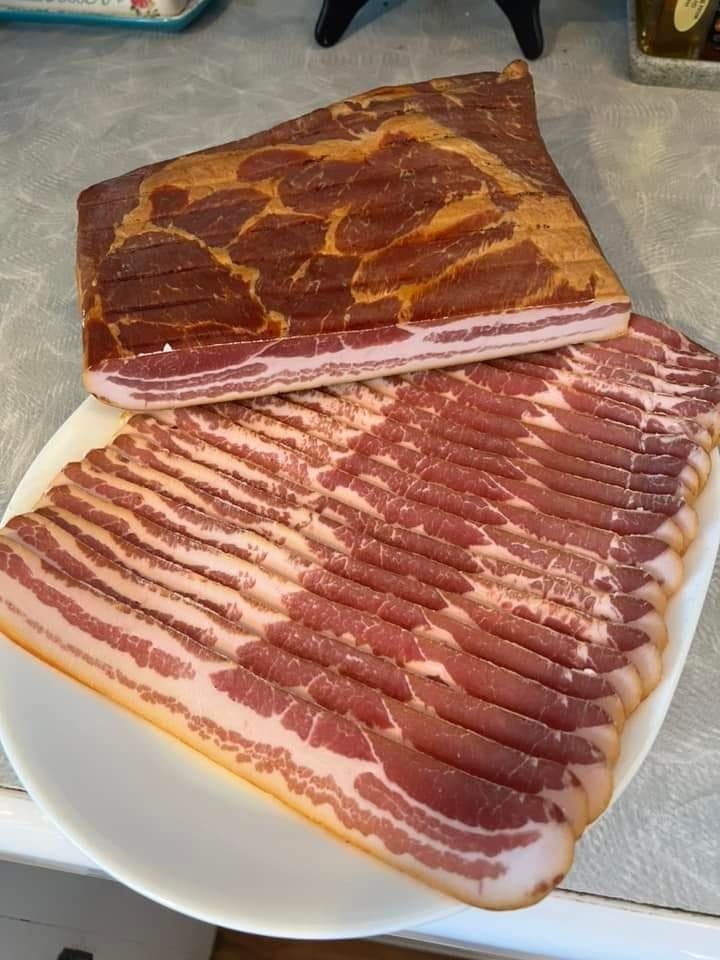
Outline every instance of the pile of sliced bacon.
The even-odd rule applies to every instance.
[[[467,903],[498,908],[530,904],[552,889],[569,867],[575,840],[608,803],[624,721],[661,678],[665,604],[683,580],[682,555],[697,531],[693,502],[708,478],[711,451],[720,436],[720,359],[664,325],[634,316],[627,336],[599,344],[271,397],[132,417],[110,445],[63,469],[34,512],[12,519],[0,538],[0,628],[32,652],[150,720],[357,846]]]

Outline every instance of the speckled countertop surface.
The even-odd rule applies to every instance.
[[[5,25],[0,28],[0,403],[0,510],[35,454],[81,400],[79,323],[74,296],[74,199],[82,187],[144,163],[241,136],[344,95],[379,84],[501,67],[518,53],[500,12],[489,2],[422,0],[369,4],[342,44],[327,52],[312,43],[312,25],[320,0],[216,0],[215,6],[184,35],[148,35],[118,30]],[[543,12],[547,55],[534,65],[541,127],[554,158],[584,207],[600,241],[640,310],[667,320],[720,352],[720,313],[717,306],[720,235],[720,94],[639,86],[628,82],[624,0],[545,0]],[[663,730],[648,760],[616,806],[581,842],[567,888],[720,916],[720,569],[716,572],[693,650]],[[0,752],[0,784],[19,784]]]

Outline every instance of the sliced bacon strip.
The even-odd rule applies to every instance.
[[[446,392],[439,392],[421,384],[418,377],[412,380],[397,378],[377,378],[366,382],[364,387],[396,404],[392,414],[404,407],[420,410],[441,421],[435,431],[441,431],[446,424],[461,430],[473,430],[471,435],[488,433],[518,442],[544,452],[544,456],[553,457],[558,454],[572,458],[573,468],[582,460],[589,466],[578,475],[602,479],[606,474],[622,485],[649,493],[667,492],[667,483],[676,484],[672,491],[683,495],[696,496],[702,486],[696,468],[674,455],[641,453],[615,443],[608,437],[596,439],[583,432],[561,428],[554,418],[540,415],[524,417],[525,405],[490,401],[476,406],[457,399],[464,387],[459,381],[450,383]],[[325,387],[326,392],[339,396],[355,392],[352,386]],[[658,481],[665,486],[656,487],[656,477],[667,479]],[[613,469],[623,471],[620,475],[612,474]],[[473,443],[472,439],[463,442]]]
[[[301,699],[127,605],[122,604],[65,575],[16,542],[1,539],[0,544],[0,630],[35,655],[158,726],[332,832],[390,864],[469,903],[494,908],[518,906],[536,901],[557,883],[571,865],[573,842],[572,831],[556,804],[469,775]]]
[[[244,403],[227,403],[215,409],[236,426],[233,436],[239,445],[249,442],[255,456],[293,476],[297,481],[340,493],[346,489],[366,509],[377,512],[396,507],[391,498],[402,497],[402,508],[418,513],[417,504],[432,508],[432,522],[445,524],[447,539],[452,535],[475,543],[486,526],[497,527],[527,539],[568,549],[581,555],[611,562],[636,564],[646,569],[669,592],[673,592],[683,573],[678,554],[659,536],[632,535],[620,537],[586,524],[538,513],[532,509],[470,493],[459,494],[436,482],[429,482],[362,455],[344,456],[324,442],[300,430],[284,426],[264,415],[256,413]],[[507,495],[498,484],[490,480],[485,484],[500,498]],[[203,411],[191,411],[191,418],[207,423],[210,415]]]
[[[618,341],[614,340],[599,344],[589,343],[541,353],[523,354],[525,362],[539,362],[541,358],[550,358],[550,366],[581,372],[597,370],[611,379],[670,395],[690,395],[715,403],[720,402],[720,374],[703,369],[686,369],[613,348]]]
[[[552,616],[556,626],[568,617],[586,614],[592,618],[633,625],[661,644],[664,633],[663,622],[657,610],[664,607],[665,595],[657,588],[654,604],[636,596],[591,589],[573,581],[526,568],[517,563],[473,555],[461,549],[442,545],[412,531],[402,531],[404,543],[400,544],[397,530],[334,501],[331,508],[323,497],[268,472],[197,436],[164,426],[149,415],[133,417],[113,443],[126,455],[142,456],[143,443],[151,445],[156,464],[162,451],[166,467],[170,455],[210,468],[214,485],[224,484],[227,490],[230,477],[244,506],[302,531],[314,540],[362,562],[401,576],[413,591],[407,598],[423,603],[432,589],[459,594],[478,594],[479,601],[504,604],[506,597],[522,593],[524,608],[541,610],[537,617]],[[583,639],[595,639],[592,627]],[[431,559],[440,547],[441,560]]]
[[[316,631],[311,631],[279,612],[203,575],[148,551],[85,518],[81,511],[74,513],[59,507],[47,506],[35,512],[34,517],[68,533],[83,547],[110,562],[121,564],[127,573],[180,595],[292,654],[322,665],[375,689],[403,703],[534,757],[567,766],[585,788],[593,817],[603,809],[610,796],[611,782],[608,764],[601,750],[579,736],[557,730],[432,680],[409,673],[390,661],[356,649],[349,656],[347,645]],[[62,492],[62,488],[53,488],[51,495]],[[214,640],[206,638],[205,642],[214,644]]]
[[[195,437],[180,437],[177,432],[144,420],[140,424],[132,420],[103,455],[126,458],[152,467],[176,478],[175,490],[184,490],[195,505],[229,517],[227,502],[243,509],[241,523],[261,534],[290,545],[299,554],[366,586],[388,592],[436,610],[453,608],[452,615],[465,622],[468,617],[467,600],[506,610],[508,598],[523,607],[522,616],[591,642],[613,642],[611,637],[643,635],[662,648],[667,637],[662,618],[647,605],[627,597],[624,605],[625,625],[617,610],[607,613],[607,621],[500,585],[495,580],[467,575],[450,567],[421,559],[416,554],[390,546],[363,551],[372,541],[352,540],[344,526],[313,511],[313,497],[302,507],[302,493],[288,497],[277,495],[288,490],[274,492],[246,481],[246,477],[256,478],[237,459]],[[198,493],[188,493],[188,487],[211,495],[212,499],[198,499]],[[101,455],[92,455],[97,464]],[[456,593],[471,595],[461,599]],[[636,620],[628,622],[634,612]]]
[[[236,525],[213,520],[197,511],[116,478],[73,467],[66,468],[66,479],[77,480],[96,496],[61,487],[49,492],[49,501],[121,535],[124,539],[225,585],[311,629],[322,632],[354,649],[366,650],[390,660],[417,675],[435,678],[452,687],[569,732],[576,732],[599,744],[610,758],[616,754],[616,736],[607,708],[613,709],[615,722],[622,724],[622,714],[617,714],[617,703],[606,698],[596,701],[567,696],[511,671],[441,643],[430,636],[420,635],[338,601],[329,600],[263,566],[270,545],[250,544]]]
[[[295,401],[296,394],[291,397],[255,398],[241,404],[261,416],[243,418],[242,422],[300,452],[307,452],[334,463],[347,472],[370,478],[382,485],[398,484],[397,474],[407,474],[408,481],[418,481],[508,505],[515,511],[528,510],[625,535],[650,535],[662,540],[676,550],[683,551],[686,544],[685,537],[677,522],[661,513],[609,507],[601,502],[549,491],[525,481],[498,476],[488,461],[487,466],[471,468],[452,464],[431,450],[422,454],[385,438],[381,439],[352,425]],[[268,424],[268,418],[278,421],[283,427]]]
[[[575,408],[575,392],[588,395],[593,399],[585,405],[592,409],[603,410],[608,406],[608,399],[612,401],[611,409],[617,419],[622,416],[622,422],[642,425],[644,429],[654,426],[662,428],[651,432],[684,433],[709,450],[714,446],[720,431],[720,412],[714,404],[698,397],[668,397],[654,390],[646,390],[605,379],[596,370],[593,376],[571,374],[549,365],[528,362],[522,357],[508,360],[496,360],[489,362],[493,368],[510,374],[539,380],[546,385],[546,391],[554,397],[549,386],[557,384],[563,400]],[[627,411],[627,407],[638,409],[637,415]]]
[[[645,587],[652,583],[669,592],[677,585],[681,572],[681,560],[666,545],[650,537],[627,538],[607,545],[608,552],[620,554],[638,565],[641,554],[648,569],[619,562],[612,566],[593,557],[560,549],[558,542],[564,545],[572,534],[580,543],[591,528],[573,529],[568,523],[553,523],[551,518],[523,517],[544,535],[545,542],[529,539],[534,532],[511,524],[497,507],[475,507],[465,499],[454,504],[459,513],[452,513],[393,494],[380,487],[338,470],[316,466],[281,444],[265,439],[243,426],[206,408],[189,410],[162,411],[156,416],[160,421],[196,435],[268,471],[329,497],[322,506],[340,519],[346,516],[345,508],[351,508],[354,521],[360,513],[364,523],[378,521],[392,525],[402,538],[406,539],[405,531],[424,533],[433,559],[440,559],[447,547],[460,547],[470,552],[516,562],[544,571],[549,570],[574,579],[642,595],[656,595]],[[475,520],[467,520],[464,505],[475,515]],[[594,531],[596,540],[603,540],[601,531]],[[222,409],[229,413],[229,404]]]
[[[720,386],[720,357],[665,324],[637,314],[631,314],[628,333],[601,344],[589,344],[594,348],[601,346],[611,352],[613,361],[647,373],[650,367],[655,368],[659,377],[681,383],[694,382],[716,387]],[[689,381],[684,378],[689,375],[694,379]]]
[[[92,538],[98,529],[80,521],[71,534],[47,515],[35,514],[15,518],[7,527],[6,535],[16,539],[57,568],[118,601],[140,609],[202,645],[211,647],[259,676],[285,687],[296,695],[349,718],[396,741],[474,775],[522,792],[537,794],[558,805],[578,836],[588,822],[588,799],[576,776],[562,764],[532,757],[425,712],[421,712],[335,671],[288,651],[285,645],[266,641],[246,630],[243,621],[231,622],[190,597],[168,590],[87,546],[80,537]],[[263,636],[277,635],[279,623],[272,623]],[[152,559],[147,557],[145,573],[153,574]],[[191,585],[180,572],[185,590]]]
[[[709,409],[713,411],[712,422],[715,420],[715,407],[720,401],[720,378],[704,372],[686,372],[590,344],[543,353],[524,354],[520,359],[524,363],[542,368],[535,376],[544,376],[548,369],[565,374],[573,374],[577,383],[576,389],[595,390],[599,385],[599,392],[610,390],[626,391],[627,401],[650,405],[656,402],[662,404],[672,401],[666,412],[670,413],[675,404],[689,404],[685,411],[681,409],[678,415],[692,420],[694,415],[702,422]],[[695,404],[697,413],[691,412]]]
[[[605,467],[600,470],[601,481],[588,473],[588,462],[556,454],[548,461],[554,465],[549,467],[539,454],[543,448],[533,448],[450,424],[421,410],[393,404],[361,384],[356,384],[354,392],[348,388],[346,396],[352,396],[354,402],[332,395],[327,391],[311,390],[285,395],[286,400],[341,421],[357,431],[357,436],[345,440],[352,447],[365,445],[367,435],[410,450],[423,457],[428,455],[444,464],[445,481],[464,489],[464,471],[459,478],[451,464],[515,480],[575,498],[629,510],[663,514],[674,521],[687,539],[693,539],[697,530],[697,516],[683,497],[657,493],[645,493],[632,488],[632,474]]]
[[[699,369],[706,369],[720,376],[720,356],[695,342],[676,329],[666,324],[643,315],[632,314],[628,334],[618,339],[624,346],[627,341],[636,349],[640,344],[649,345],[659,352],[663,352],[668,362],[677,361],[678,366],[692,363]]]
[[[600,634],[599,644],[577,643],[569,636],[538,625],[530,636],[526,624],[461,598],[454,606],[439,595],[437,604],[411,599],[419,591],[409,589],[409,580],[321,548],[299,532],[274,520],[264,520],[246,509],[247,501],[208,481],[203,487],[185,482],[185,476],[177,470],[167,472],[168,462],[162,461],[160,470],[145,465],[158,459],[152,450],[122,443],[132,462],[114,457],[112,449],[93,456],[92,463],[116,477],[169,496],[184,505],[257,535],[248,539],[248,543],[270,543],[268,565],[328,599],[338,599],[398,625],[506,667],[572,696],[606,700],[605,706],[613,716],[620,717],[619,705],[611,702],[616,693],[629,714],[659,678],[660,659],[652,639],[640,631],[620,625]],[[188,473],[200,472],[195,464]]]
[[[542,381],[528,383],[503,373],[486,364],[454,368],[448,373],[437,371],[408,375],[408,381],[430,391],[448,395],[462,404],[490,412],[510,413],[515,417],[531,424],[582,436],[624,448],[633,453],[676,458],[680,470],[688,463],[696,472],[702,486],[710,471],[709,449],[711,444],[710,437],[703,438],[708,445],[677,433],[647,432],[648,423],[630,424],[612,419],[618,413],[614,409],[605,416],[598,410],[589,413],[570,406],[569,402],[552,391],[546,391]],[[579,394],[578,406],[585,406]]]

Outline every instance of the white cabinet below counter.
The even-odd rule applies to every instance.
[[[494,913],[471,909],[460,909],[448,918],[409,930],[400,931],[385,940],[415,944],[456,956],[478,956],[478,951],[516,960],[720,960],[720,918],[558,891],[536,906],[522,911]],[[27,795],[19,790],[0,788],[0,859],[100,877],[103,873],[50,822]]]

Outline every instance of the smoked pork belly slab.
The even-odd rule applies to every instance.
[[[720,365],[712,354],[653,320],[632,316],[627,334],[612,342],[568,347],[540,354],[189,408],[128,415],[107,445],[64,467],[33,512],[13,518],[0,534],[0,629],[30,651],[161,727],[359,847],[467,903],[500,908],[530,904],[548,892],[568,868],[574,838],[607,807],[625,721],[661,678],[665,603],[682,582],[682,555],[698,531],[692,502],[707,479],[717,423]]]
[[[532,81],[525,64],[517,61],[499,73],[482,73],[372,90],[235,142],[143,168],[86,189],[79,198],[77,277],[84,329],[85,385],[97,397],[130,410],[192,405],[446,365],[616,336],[627,330],[629,300],[599,249],[579,207],[545,149],[536,120]]]

